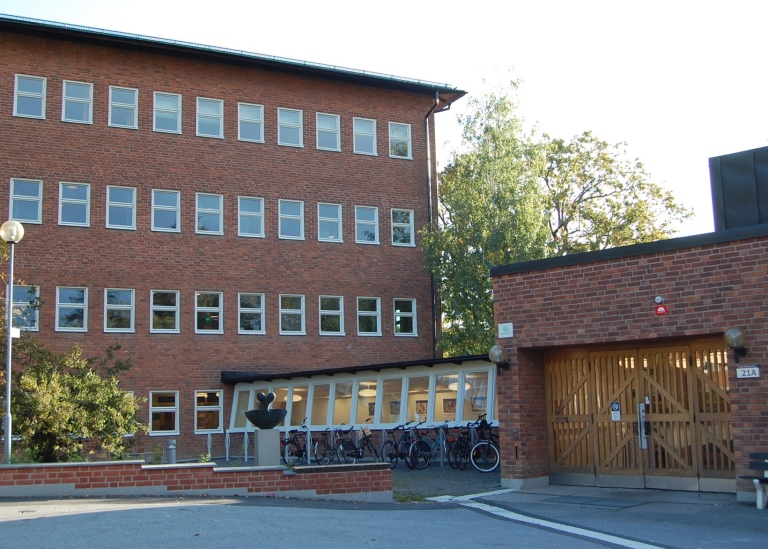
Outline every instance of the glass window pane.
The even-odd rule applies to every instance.
[[[406,421],[425,421],[427,416],[429,389],[429,376],[408,377],[407,384],[408,398],[406,416]]]
[[[159,130],[173,132],[179,132],[179,117],[177,113],[159,112],[155,112],[155,128]]]
[[[280,224],[280,236],[301,237],[301,221],[294,219],[281,219]]]
[[[240,198],[240,211],[248,213],[262,213],[262,200],[258,199]]]
[[[129,290],[109,290],[107,293],[107,304],[114,305],[131,305],[133,301],[133,293]]]
[[[61,186],[61,193],[62,197],[66,199],[79,200],[86,200],[88,197],[88,187],[84,185],[79,185],[65,184]]]
[[[260,295],[254,294],[240,294],[240,306],[243,308],[261,308],[262,299]]]
[[[106,314],[107,318],[106,320],[107,324],[106,327],[112,329],[131,329],[131,310],[108,310]]]
[[[239,108],[240,118],[246,118],[252,120],[261,120],[262,116],[262,108],[257,106],[247,105],[240,105]]]
[[[381,416],[380,421],[383,423],[400,423],[402,388],[402,378],[388,379],[383,381],[383,387]]]
[[[17,113],[21,115],[34,116],[42,116],[42,110],[43,102],[42,98],[38,98],[22,96],[18,96],[16,105],[17,107]]]
[[[113,203],[117,203],[128,204],[133,205],[134,199],[134,190],[130,189],[122,188],[109,188],[109,201]]]
[[[17,196],[22,196],[39,198],[40,194],[41,184],[38,182],[34,182],[19,180],[14,180],[13,185],[13,194]]]
[[[112,102],[116,103],[120,103],[128,105],[134,105],[136,92],[135,90],[131,90],[112,88]]]
[[[340,240],[340,235],[339,226],[338,222],[333,222],[321,221],[319,224],[319,238],[323,239],[336,240]]]
[[[156,108],[175,111],[179,111],[180,101],[180,97],[178,96],[165,95],[157,94],[155,97],[155,104]]]
[[[354,130],[356,133],[371,134],[374,132],[374,121],[370,120],[354,120]]]
[[[280,142],[286,144],[300,144],[300,129],[292,127],[280,127]]]
[[[90,99],[91,85],[87,84],[82,84],[67,82],[69,83],[65,83],[65,94],[67,98],[86,99]]]
[[[256,141],[262,141],[262,132],[260,123],[249,122],[245,121],[240,121],[240,139]]]
[[[154,205],[157,206],[173,207],[177,207],[178,203],[178,193],[174,192],[154,191],[153,194]]]
[[[361,136],[359,135],[355,137],[355,149],[357,152],[372,153],[374,152],[374,142],[373,137],[369,136]]]
[[[61,223],[78,223],[83,224],[87,222],[87,206],[84,204],[62,204],[61,209]]]
[[[343,423],[350,425],[351,409],[352,381],[335,384],[333,411],[333,418],[332,423],[335,425],[339,425]]]
[[[293,395],[291,401],[291,419],[290,421],[291,425],[301,425],[305,417],[306,417],[308,388],[307,386],[298,386],[293,388]]]
[[[199,118],[198,121],[198,133],[209,136],[217,136],[221,135],[221,124],[220,120],[216,119],[204,118]]]
[[[174,292],[154,292],[152,302],[154,306],[160,306],[175,307],[177,294]]]
[[[39,220],[38,210],[39,212],[39,203],[35,201],[35,202],[23,200],[14,200],[12,210],[12,219],[20,221],[31,221],[35,222]]]
[[[286,110],[279,110],[279,124],[299,125],[301,122],[301,115],[300,111]]]
[[[133,227],[133,212],[132,208],[110,206],[108,212],[108,224],[112,226]]]
[[[236,392],[235,402],[234,425],[235,428],[241,428],[247,425],[252,425],[248,421],[244,413],[250,409],[249,401],[250,395],[250,390],[240,390]]]
[[[378,302],[376,299],[358,299],[358,307],[359,311],[372,312],[377,311],[378,307],[377,308]]]
[[[88,121],[90,116],[90,103],[74,102],[70,101],[65,103],[64,116],[66,120],[81,121]]]
[[[85,289],[69,288],[59,288],[59,303],[65,304],[63,303],[84,304],[85,302]]]
[[[63,328],[84,328],[84,308],[78,308],[60,307],[59,310],[58,323],[58,327]]]
[[[42,94],[44,85],[44,80],[37,78],[31,78],[18,76],[17,81],[17,87],[18,91],[27,93]]]
[[[196,297],[197,301],[197,306],[199,307],[218,308],[220,303],[220,294],[216,293],[198,293]]]
[[[221,232],[220,222],[220,218],[219,214],[198,213],[197,220],[197,229],[200,231],[217,232]]]
[[[337,134],[333,133],[321,132],[318,135],[318,147],[326,149],[335,149],[338,147],[337,138]]]
[[[377,419],[375,415],[375,404],[377,389],[377,382],[374,380],[365,380],[359,382],[359,389],[357,397],[357,402],[356,423],[361,424],[370,418],[372,423],[376,423]]]
[[[480,414],[481,415],[488,412],[487,408],[488,388],[488,371],[467,373],[465,377],[462,421],[476,420]]]
[[[340,216],[339,210],[340,206],[336,205],[324,204],[320,204],[319,207],[319,216],[325,218],[338,219]]]
[[[158,330],[174,330],[177,328],[176,323],[176,311],[154,311],[153,313],[152,328]]]
[[[358,221],[376,222],[376,214],[377,213],[375,208],[361,207],[356,207],[356,216]]]
[[[454,421],[455,419],[458,388],[458,374],[447,374],[436,376],[435,396],[434,421]]]
[[[159,210],[154,211],[154,228],[177,229],[177,211]]]
[[[290,216],[300,216],[302,211],[302,204],[299,202],[286,201],[282,201],[280,204],[280,214]]]
[[[258,332],[262,331],[262,313],[254,313],[240,312],[240,330],[247,331],[254,331]]]
[[[221,207],[221,197],[217,196],[207,195],[198,195],[197,200],[198,208],[205,209],[214,209],[219,210]]]
[[[208,115],[219,116],[221,111],[221,103],[218,101],[198,99],[198,113]]]
[[[358,329],[359,333],[378,333],[378,321],[377,317],[373,316],[363,316],[358,318]]]
[[[327,422],[330,388],[329,384],[321,384],[313,386],[313,400],[312,409],[309,420],[312,425],[325,425]]]

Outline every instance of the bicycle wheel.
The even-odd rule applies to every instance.
[[[392,441],[387,441],[382,445],[381,453],[382,459],[390,464],[390,469],[395,469],[398,463],[399,458],[398,456],[398,452],[394,445]]]
[[[457,468],[460,470],[465,471],[469,468],[470,464],[470,460],[471,448],[469,443],[466,439],[462,439],[457,441],[457,447],[454,456],[457,463]]]
[[[331,463],[334,458],[334,454],[332,449],[329,443],[326,440],[322,439],[315,444],[314,451],[315,460],[319,464],[326,465]]]
[[[452,440],[448,445],[446,453],[446,456],[449,464],[452,469],[458,469],[458,464],[456,452],[458,445],[458,440]]]
[[[490,472],[494,470],[498,467],[500,460],[499,449],[489,441],[485,440],[480,442],[473,447],[470,456],[472,465],[479,471],[484,472]]]
[[[373,461],[378,462],[380,461],[379,454],[372,442],[371,443],[370,439],[366,438],[365,443],[365,445],[373,460]]]
[[[337,456],[340,463],[344,464],[357,462],[357,449],[355,445],[352,441],[348,440],[342,440],[339,444],[337,451]]]
[[[409,458],[414,468],[421,470],[425,469],[429,464],[431,460],[431,449],[428,443],[423,440],[417,440],[412,445],[409,451]]]
[[[301,459],[302,454],[301,450],[295,442],[290,441],[285,444],[283,450],[283,459],[286,465],[292,465],[299,464]]]

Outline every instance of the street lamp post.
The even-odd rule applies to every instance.
[[[11,401],[11,376],[12,370],[11,363],[13,311],[14,244],[20,242],[24,235],[24,229],[22,224],[14,220],[8,220],[0,226],[0,237],[9,244],[9,277],[7,289],[7,317],[6,384],[5,405],[4,438],[5,463],[11,464],[12,430]]]

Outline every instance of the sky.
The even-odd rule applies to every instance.
[[[709,157],[768,146],[768,72],[764,67],[768,2],[733,0],[726,1],[506,0],[378,2],[359,0],[294,0],[287,2],[256,0],[219,0],[212,2],[165,0],[133,0],[128,4],[106,0],[0,0],[0,13],[197,43],[447,84],[476,96],[515,77],[523,81],[518,93],[519,113],[531,127],[566,140],[587,130],[608,143],[626,142],[629,156],[641,160],[652,179],[673,192],[678,202],[694,210],[694,217],[678,229],[677,237],[713,231],[713,222],[708,164]],[[459,116],[467,104],[467,96],[436,118],[438,165],[443,167],[460,142]]]

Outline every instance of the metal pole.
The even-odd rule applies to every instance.
[[[9,269],[9,282],[7,288],[7,319],[6,380],[4,434],[5,443],[4,445],[5,455],[5,463],[11,464],[12,428],[11,403],[11,374],[12,370],[11,363],[13,307],[13,282],[14,260],[14,244],[11,240],[9,243],[10,252]]]

